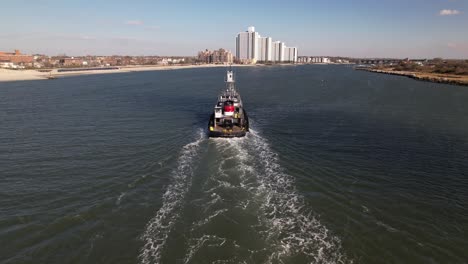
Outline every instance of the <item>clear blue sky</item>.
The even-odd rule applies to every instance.
[[[318,55],[331,56],[421,58],[427,57],[468,58],[468,1],[463,0],[320,0],[258,1],[254,0],[218,1],[201,1],[115,0],[111,1],[85,0],[11,0],[0,3],[0,51],[19,49],[27,53],[42,53],[52,55],[64,53],[68,55],[100,54],[105,55],[118,54],[141,55],[196,55],[197,51],[204,49],[226,48],[235,52],[235,35],[252,24],[262,36],[269,36],[276,40],[284,41],[286,45],[298,47],[299,55]]]

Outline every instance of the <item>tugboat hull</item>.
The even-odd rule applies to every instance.
[[[246,133],[245,131],[235,132],[228,132],[228,133],[216,131],[210,131],[208,135],[211,138],[228,138],[243,137],[247,134]]]
[[[208,137],[217,138],[215,137],[222,138],[227,138],[244,137],[249,130],[249,122],[246,111],[244,110],[243,109],[244,120],[243,124],[241,126],[235,125],[231,127],[227,128],[223,127],[214,127],[215,118],[213,113],[212,115],[211,115],[209,124],[208,125]]]

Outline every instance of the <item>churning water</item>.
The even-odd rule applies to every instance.
[[[205,139],[202,132],[199,139],[184,146],[178,159],[178,167],[173,171],[174,181],[167,189],[163,197],[163,205],[148,225],[144,234],[145,244],[141,255],[142,263],[162,262],[166,250],[174,251],[167,261],[176,256],[185,263],[195,262],[238,263],[246,262],[259,263],[302,262],[336,263],[344,261],[344,257],[340,251],[340,242],[338,238],[329,234],[328,230],[315,218],[312,211],[306,208],[303,198],[296,190],[293,178],[283,172],[278,160],[277,154],[272,151],[265,139],[254,130],[246,137],[239,139]],[[170,237],[170,233],[184,234],[180,237]],[[204,167],[199,168],[201,161]]]

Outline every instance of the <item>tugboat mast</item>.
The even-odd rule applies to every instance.
[[[233,96],[236,91],[235,90],[235,84],[234,75],[232,70],[232,66],[230,66],[227,72],[226,78],[225,83],[226,81],[227,91],[231,96]]]

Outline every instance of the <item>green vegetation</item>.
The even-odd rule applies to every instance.
[[[393,67],[393,71],[406,71],[426,73],[446,74],[461,75],[468,75],[468,60],[444,60],[439,58],[435,58],[435,59],[424,62],[404,61]],[[383,67],[388,68],[388,66],[378,66],[377,68]]]

